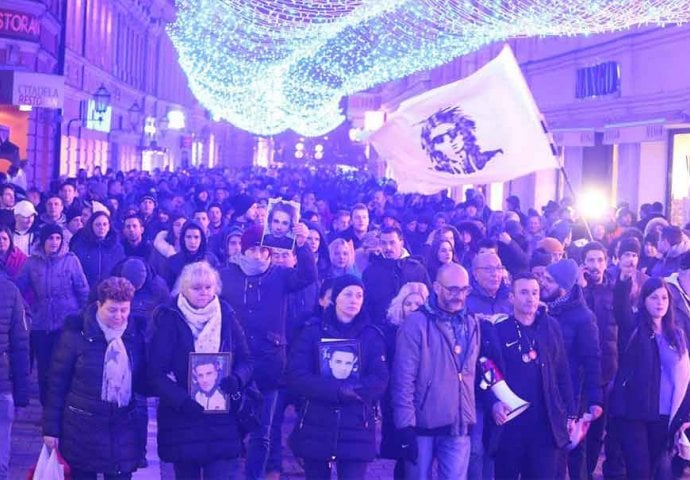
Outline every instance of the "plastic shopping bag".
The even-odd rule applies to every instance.
[[[64,461],[60,456],[56,447],[49,452],[48,448],[44,445],[43,445],[38,461],[32,475],[28,478],[32,480],[65,480],[65,469]]]

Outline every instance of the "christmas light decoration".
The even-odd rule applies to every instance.
[[[342,97],[423,70],[436,67],[491,43],[517,37],[593,34],[639,26],[683,23],[690,19],[689,0],[177,0],[178,11],[177,20],[167,28],[194,94],[216,118],[226,119],[238,127],[258,134],[269,135],[290,129],[306,136],[318,136],[332,130],[345,119],[340,105]]]

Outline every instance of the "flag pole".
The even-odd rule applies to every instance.
[[[544,132],[548,137],[553,155],[558,164],[558,168],[564,179],[567,188],[576,204],[577,204],[577,195],[574,190],[564,166],[564,148],[559,149],[554,142],[553,137],[546,125],[543,115],[540,120],[541,125]],[[586,217],[582,216],[581,218],[583,222],[590,241],[594,240],[589,223]]]

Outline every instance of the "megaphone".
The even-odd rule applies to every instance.
[[[505,422],[507,422],[515,418],[529,408],[530,403],[524,400],[518,396],[512,391],[503,378],[502,372],[498,368],[493,361],[485,357],[481,357],[479,360],[481,371],[481,377],[480,388],[485,389],[490,388],[493,394],[504,404],[510,409]]]

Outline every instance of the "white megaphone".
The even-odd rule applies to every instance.
[[[506,422],[510,421],[525,411],[531,404],[518,396],[512,391],[503,378],[502,372],[498,368],[493,361],[485,357],[481,357],[479,360],[481,371],[481,378],[480,387],[485,390],[489,387],[492,392],[499,400],[509,408],[509,412],[507,416]]]

